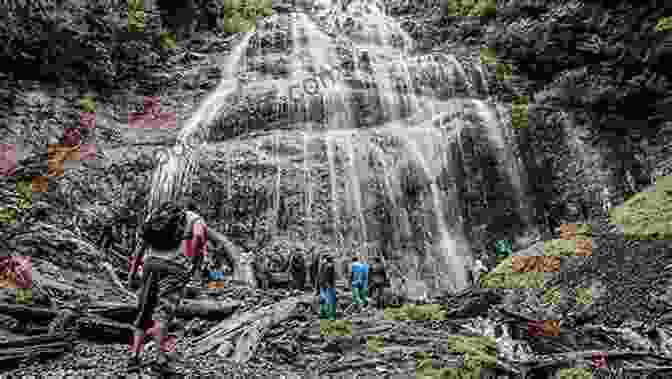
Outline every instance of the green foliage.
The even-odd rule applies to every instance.
[[[348,336],[352,335],[352,323],[347,320],[320,320],[320,331],[321,335],[326,336]]]
[[[559,288],[555,287],[546,290],[543,295],[543,301],[545,304],[552,305],[557,305],[561,300],[561,292]]]
[[[405,304],[402,307],[396,308],[389,307],[384,310],[385,320],[405,321],[410,320],[416,321],[439,320],[445,320],[447,312],[442,304],[427,304],[423,305]]]
[[[128,0],[128,24],[129,32],[143,32],[145,28],[145,11],[144,0]]]
[[[593,377],[591,371],[585,368],[564,368],[559,371],[559,379],[592,379]]]
[[[624,203],[620,206],[612,210],[610,214],[610,221],[615,224],[621,224],[627,237],[632,239],[645,240],[668,239],[672,237],[672,176],[658,178],[654,191],[638,193]]]
[[[383,351],[384,345],[384,340],[382,337],[378,336],[371,336],[367,338],[367,346],[368,350],[376,353],[380,353]]]
[[[449,0],[447,3],[446,13],[451,16],[464,17],[494,17],[497,11],[496,0]]]
[[[543,272],[514,272],[512,263],[514,258],[511,256],[506,258],[492,271],[488,273],[481,278],[481,286],[488,288],[500,288],[504,289],[527,288],[543,288],[544,279]]]
[[[96,104],[93,96],[88,95],[83,97],[79,101],[79,105],[81,112],[88,113],[95,113],[96,108]]]
[[[16,199],[16,205],[18,209],[27,209],[32,207],[32,179],[21,178],[17,180]]]
[[[658,32],[666,31],[672,29],[672,16],[668,16],[670,17],[666,17],[659,19],[656,25],[655,30]]]
[[[593,300],[592,293],[590,288],[577,288],[576,291],[576,302],[579,304],[583,304],[588,305],[592,304]]]

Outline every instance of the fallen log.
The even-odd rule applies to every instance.
[[[238,316],[220,323],[214,327],[204,335],[195,338],[190,341],[192,348],[191,355],[203,354],[215,348],[234,336],[250,328],[270,327],[289,318],[297,306],[302,303],[309,303],[313,298],[312,294],[285,299],[276,303]],[[244,344],[241,344],[241,349],[244,349]],[[261,320],[261,322],[254,323]]]
[[[52,343],[68,341],[69,342],[72,335],[65,333],[61,333],[59,334],[50,335],[44,334],[35,336],[14,338],[6,341],[0,342],[0,351],[15,348],[22,348],[24,347],[42,345]]]
[[[266,317],[262,319],[255,321],[247,330],[243,331],[237,343],[232,355],[231,360],[237,363],[245,363],[254,355],[266,330],[271,323],[271,317]]]
[[[126,323],[122,323],[98,317],[92,317],[88,316],[77,319],[75,323],[75,329],[80,337],[86,339],[99,342],[102,341],[107,342],[128,343],[134,331],[133,325]]]
[[[207,319],[221,319],[227,317],[237,310],[242,305],[242,301],[233,301],[221,302],[210,300],[183,300],[176,310],[176,316],[183,318],[188,318],[199,317]]]
[[[46,308],[29,306],[17,304],[0,303],[0,313],[9,315],[17,319],[22,320],[45,321],[53,319],[59,312]]]
[[[176,310],[176,316],[185,319],[197,317],[216,320],[226,318],[238,309],[242,303],[239,301],[233,301],[221,302],[210,300],[194,300],[184,299]],[[87,313],[110,319],[118,322],[127,323],[132,323],[138,315],[138,309],[136,304],[121,303],[113,302],[94,302],[87,308]]]

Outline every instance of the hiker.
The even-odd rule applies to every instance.
[[[313,250],[311,257],[310,270],[311,284],[314,290],[316,295],[319,295],[319,282],[318,278],[320,263],[322,258],[322,254]]]
[[[267,256],[259,252],[260,253],[254,254],[253,267],[254,271],[254,275],[257,281],[257,284],[260,289],[265,290],[269,289],[270,285],[271,277],[269,269],[268,258]]]
[[[170,353],[172,340],[166,334],[168,325],[188,283],[200,267],[206,254],[207,234],[206,224],[199,215],[168,201],[150,214],[142,228],[142,246],[134,254],[129,275],[129,282],[142,261],[144,270],[138,308],[139,312],[134,324],[134,331],[129,362],[129,370],[134,371],[140,367],[139,356],[142,350],[145,336],[154,334],[158,349],[157,363],[165,368],[170,368],[170,361],[175,357]],[[156,319],[152,320],[153,313],[156,313]],[[145,251],[147,252],[143,262]]]
[[[352,294],[353,304],[359,307],[368,305],[368,301],[367,297],[368,293],[368,273],[369,269],[367,264],[361,261],[357,255],[352,258],[350,282],[352,287]]]
[[[318,276],[319,277],[320,309],[320,318],[323,319],[327,318],[330,320],[335,320],[336,312],[336,298],[335,279],[336,277],[334,259],[331,254],[325,254],[321,259]]]
[[[384,309],[384,300],[383,293],[385,288],[389,287],[390,283],[386,273],[384,262],[380,256],[374,256],[370,269],[371,297],[374,299],[376,308],[380,309]]]
[[[305,285],[306,277],[306,273],[305,260],[301,252],[296,251],[292,255],[289,264],[289,270],[292,286],[292,288],[299,290],[303,290]]]

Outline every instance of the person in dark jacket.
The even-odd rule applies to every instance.
[[[319,282],[318,280],[319,268],[322,254],[313,250],[311,258],[310,269],[310,278],[312,287],[314,290],[316,295],[319,295]]]
[[[254,274],[257,280],[257,283],[260,289],[267,290],[270,286],[271,277],[268,262],[268,257],[263,254],[255,254],[253,264]]]
[[[376,308],[381,309],[384,307],[384,301],[383,293],[385,288],[389,286],[389,280],[387,276],[383,260],[380,256],[374,256],[370,268],[370,289],[371,297],[374,299]]]
[[[303,290],[305,286],[306,277],[306,273],[305,260],[301,252],[296,252],[290,257],[289,268],[290,277],[292,281],[292,288],[299,290]]]
[[[335,320],[336,310],[336,301],[335,278],[336,277],[334,259],[330,254],[326,254],[323,258],[320,264],[319,272],[320,302],[320,318],[323,319],[327,318],[330,320]]]

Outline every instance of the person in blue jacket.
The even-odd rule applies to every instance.
[[[368,273],[369,269],[368,265],[360,260],[358,256],[352,257],[351,274],[351,280],[353,303],[357,306],[368,306]]]

